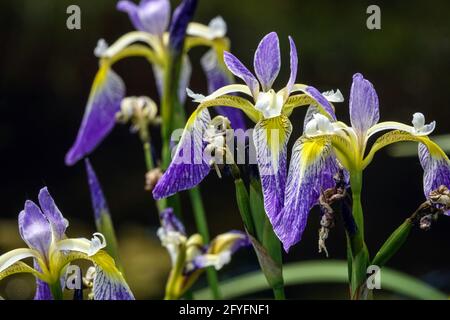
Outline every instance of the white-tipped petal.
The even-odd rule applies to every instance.
[[[322,93],[323,96],[330,102],[337,102],[335,103],[343,102],[344,100],[344,98],[342,94],[338,88],[336,91],[332,90],[327,91]]]
[[[413,134],[418,135],[427,135],[431,134],[434,130],[436,125],[436,122],[434,121],[428,124],[425,124],[425,118],[423,114],[421,113],[414,113],[412,122],[414,129]]]
[[[192,98],[194,102],[196,102],[200,103],[205,100],[206,97],[204,95],[196,93],[194,93],[191,89],[187,88],[186,87],[186,92],[189,97]]]
[[[227,27],[226,23],[222,17],[219,16],[212,19],[207,26],[202,24],[193,22],[189,24],[187,30],[187,34],[190,36],[200,37],[209,40],[213,40],[218,38],[222,38],[226,35],[227,31]]]
[[[99,58],[105,57],[104,56],[109,47],[105,39],[101,38],[102,39],[99,39],[96,46],[94,50],[94,55]]]
[[[100,250],[106,247],[106,240],[103,234],[97,232],[95,233],[94,233],[90,243],[90,245],[87,253],[89,257],[94,255]]]

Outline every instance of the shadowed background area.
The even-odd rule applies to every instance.
[[[0,38],[2,42],[0,53],[0,177],[0,253],[23,245],[18,235],[16,219],[26,199],[36,200],[38,191],[44,185],[48,186],[62,212],[72,222],[68,232],[73,237],[89,237],[94,226],[86,177],[82,161],[73,167],[64,166],[64,156],[75,139],[92,81],[99,64],[92,51],[100,37],[110,43],[133,28],[126,14],[115,11],[116,0],[5,0],[0,2]],[[282,69],[274,88],[281,88],[287,82],[289,67],[287,35],[293,36],[299,52],[299,71],[297,82],[311,84],[322,91],[339,88],[348,100],[352,74],[360,72],[373,83],[379,95],[381,120],[393,120],[409,123],[414,112],[421,111],[429,121],[437,120],[436,135],[450,132],[448,91],[450,87],[449,65],[450,49],[450,2],[443,0],[429,2],[421,1],[378,3],[381,8],[381,30],[366,29],[366,8],[371,3],[363,1],[233,0],[201,0],[194,20],[205,23],[219,14],[226,20],[233,53],[250,68],[257,43],[267,32],[276,31],[280,37],[282,54]],[[105,191],[118,234],[127,277],[138,298],[161,298],[170,260],[154,235],[158,225],[157,212],[150,194],[144,191],[144,157],[138,137],[130,134],[127,127],[119,125],[90,157]],[[375,252],[393,230],[424,201],[421,168],[417,157],[393,158],[381,151],[365,172],[363,195],[366,223],[367,242],[371,252]],[[450,273],[449,258],[445,253],[448,248],[450,220],[442,218],[427,232],[414,230],[405,246],[388,265],[419,277],[444,290],[450,291]],[[212,235],[242,227],[234,198],[233,180],[229,177],[219,178],[212,173],[201,185]],[[156,99],[157,95],[151,68],[144,59],[129,59],[117,64],[115,69],[125,81],[128,95],[147,95]],[[317,237],[320,217],[317,210],[313,210],[302,243],[293,248],[285,261],[325,259],[317,250]],[[322,284],[288,288],[288,298],[341,298],[347,295],[345,286],[331,287]],[[221,279],[258,268],[253,253],[241,252],[220,274]],[[30,277],[17,277],[0,283],[0,296],[20,298],[32,297],[34,290],[23,285]],[[340,220],[327,242],[331,257],[345,259],[345,238]],[[205,79],[198,62],[205,50],[199,49],[193,52],[194,71],[190,87],[197,92],[206,92]],[[75,3],[81,7],[81,30],[67,30],[66,25],[66,7]],[[305,110],[297,110],[291,118],[294,128],[290,146],[300,134]],[[184,215],[189,231],[195,231],[188,199],[184,197]],[[336,105],[338,117],[348,123],[348,101]],[[188,115],[196,105],[188,101]]]

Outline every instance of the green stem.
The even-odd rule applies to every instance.
[[[275,300],[285,300],[285,296],[284,287],[276,287],[278,288],[273,288],[273,292],[274,294]]]
[[[151,152],[151,145],[149,141],[148,140],[144,140],[143,142],[142,140],[143,146],[144,154],[147,172],[153,170],[154,168],[154,163],[153,158]],[[167,203],[166,199],[162,199],[160,200],[156,200],[156,205],[159,213],[160,213],[164,210],[163,209],[167,207]]]
[[[367,276],[367,268],[369,264],[369,254],[364,239],[364,222],[363,211],[361,203],[362,177],[362,171],[354,171],[350,174],[352,193],[352,199],[353,203],[352,208],[352,215],[356,225],[356,229],[353,234],[349,234],[349,242],[350,246],[348,248],[351,252],[351,260],[349,258],[350,278],[351,299],[364,299],[364,294],[366,291],[365,283]]]
[[[49,285],[54,300],[63,300],[63,293],[59,279],[58,278],[55,282]]]
[[[210,241],[210,237],[204,208],[199,187],[196,187],[189,190],[189,193],[193,210],[197,228],[198,231],[203,238],[204,242],[207,243]],[[221,299],[221,296],[219,288],[219,282],[217,272],[213,267],[206,268],[206,272],[208,283],[213,294],[214,299]]]

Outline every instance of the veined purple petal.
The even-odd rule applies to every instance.
[[[278,216],[283,207],[286,178],[287,144],[293,127],[287,117],[283,116],[278,117],[263,120],[255,125],[253,139],[255,146],[257,162],[262,184],[265,210],[271,222]]]
[[[166,171],[158,182],[153,191],[153,195],[155,199],[165,198],[180,191],[189,189],[197,185],[206,177],[210,170],[210,166],[203,156],[203,152],[206,146],[203,135],[211,119],[208,110],[204,109],[196,117],[192,124],[188,124],[183,133],[180,141],[177,147],[171,163]]]
[[[303,232],[306,226],[308,216],[312,207],[317,204],[321,191],[331,187],[334,185],[333,177],[339,170],[335,159],[331,152],[331,147],[328,142],[319,140],[305,140],[301,138],[294,144],[286,186],[284,206],[283,210],[271,220],[275,232],[283,244],[286,253],[291,246],[300,241]]]
[[[173,231],[178,232],[184,235],[186,235],[185,229],[183,224],[181,222],[176,216],[173,211],[173,208],[166,208],[161,212],[160,217],[162,227],[167,231]]]
[[[27,244],[31,248],[37,250],[42,254],[46,256],[50,246],[52,239],[52,232],[51,227],[49,222],[40,209],[34,202],[27,200],[25,203],[25,208],[19,215],[18,224],[19,222],[19,231],[22,238]]]
[[[236,76],[242,79],[250,89],[254,98],[256,99],[259,92],[259,85],[258,81],[252,73],[243,65],[241,61],[232,54],[226,51],[224,53],[224,61],[227,67],[230,71],[232,73]]]
[[[229,75],[219,63],[216,54],[215,50],[211,49],[201,58],[201,65],[206,75],[208,83],[208,93],[211,93],[222,87],[223,87],[232,83]],[[242,111],[238,109],[234,108],[230,108],[219,106],[214,109],[220,114],[226,117],[230,120],[232,128],[235,129],[241,129],[246,130],[245,122]]]
[[[169,46],[173,53],[181,53],[183,48],[184,41],[187,27],[189,23],[192,19],[194,15],[197,5],[198,0],[183,0],[181,4],[176,8],[173,14],[172,21],[170,27]]]
[[[327,113],[331,116],[333,120],[336,120],[335,112],[333,107],[329,101],[315,88],[311,86],[309,86],[305,89],[305,93],[312,97],[312,98],[318,102]]]
[[[164,33],[168,26],[170,18],[170,1],[166,0],[142,0],[138,6],[134,2],[126,0],[118,1],[117,10],[127,12],[133,25],[137,30],[143,31],[160,36]]]
[[[66,230],[69,224],[69,222],[65,219],[60,211],[56,205],[46,186],[40,190],[38,198],[39,199],[39,203],[43,213],[50,223],[56,239],[56,241],[63,239]]]
[[[123,279],[119,279],[109,274],[98,266],[96,266],[96,271],[94,279],[93,286],[94,300],[133,300],[135,299],[130,289],[127,284]]]
[[[363,136],[368,129],[379,121],[379,103],[377,94],[372,84],[361,75],[358,73],[353,76],[353,81],[350,94],[349,106],[351,123],[353,127],[360,136]]]
[[[254,58],[254,69],[257,77],[262,86],[264,92],[268,91],[271,88],[274,81],[278,75],[281,65],[280,53],[279,40],[277,35],[275,32],[271,32],[264,37],[259,44],[256,50]]]
[[[89,160],[86,157],[85,164],[91,197],[92,206],[93,206],[95,220],[98,221],[101,219],[102,215],[109,215],[109,209],[100,184],[98,180],[97,176]]]
[[[449,160],[443,157],[432,156],[425,145],[419,143],[419,158],[422,166],[424,170],[423,185],[425,197],[428,198],[431,192],[437,189],[442,185],[447,186],[445,187],[450,188],[450,165]]]
[[[292,38],[292,37],[289,36],[290,48],[290,77],[287,86],[288,93],[289,95],[292,89],[292,88],[295,83],[297,75],[298,67],[298,59],[297,50],[295,44],[295,43]]]
[[[53,300],[53,298],[49,285],[45,282],[37,278],[36,279],[36,289],[35,293],[34,300]],[[34,269],[40,272],[42,272],[40,267],[34,258],[33,267]]]
[[[113,71],[108,68],[102,67],[97,74],[93,84],[82,122],[77,135],[76,141],[67,154],[65,161],[67,165],[72,165],[95,149],[100,142],[106,137],[113,128],[116,122],[115,115],[120,109],[121,102],[125,95],[125,86],[121,78]]]

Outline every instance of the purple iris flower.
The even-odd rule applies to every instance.
[[[39,193],[39,206],[30,200],[26,200],[24,210],[20,212],[18,221],[20,234],[28,247],[12,250],[0,256],[0,280],[13,274],[20,273],[31,273],[37,278],[37,286],[35,299],[53,299],[49,287],[64,278],[63,272],[68,264],[76,260],[83,259],[93,262],[97,270],[93,286],[94,299],[100,300],[107,299],[113,300],[126,299],[134,299],[132,294],[120,271],[115,266],[114,260],[102,249],[106,246],[103,234],[95,233],[91,240],[83,238],[67,238],[65,233],[69,223],[63,216],[46,188],[42,188]],[[27,258],[34,258],[33,268],[21,261]]]
[[[413,115],[412,126],[393,121],[379,122],[379,113],[378,96],[372,84],[360,74],[354,74],[350,93],[349,106],[351,126],[318,113],[311,108],[306,117],[303,135],[298,139],[293,148],[292,155],[285,192],[284,207],[279,215],[272,222],[275,232],[282,242],[286,251],[293,245],[300,241],[305,228],[310,210],[318,201],[321,192],[333,185],[333,177],[340,166],[344,167],[351,176],[356,173],[360,173],[369,165],[377,151],[390,144],[403,141],[414,141],[423,144],[425,149],[421,157],[425,172],[424,184],[426,193],[441,183],[448,182],[448,159],[444,152],[433,142],[427,136],[435,129],[435,121],[425,125],[424,115],[418,112]],[[369,139],[375,134],[387,130],[391,131],[379,137],[367,152]]]
[[[232,231],[219,235],[208,244],[204,244],[203,238],[198,234],[188,236],[183,225],[175,215],[172,208],[167,208],[160,214],[161,225],[157,233],[163,246],[167,249],[170,256],[173,268],[169,279],[167,288],[166,297],[170,299],[176,299],[182,296],[192,285],[205,268],[211,266],[218,270],[231,261],[232,254],[242,247],[247,247],[251,245],[250,241],[247,235],[240,231]]]
[[[153,191],[155,199],[167,197],[179,191],[191,188],[199,183],[210,171],[208,159],[202,159],[202,153],[205,147],[205,143],[202,139],[205,130],[209,128],[210,122],[210,117],[206,108],[216,106],[230,107],[241,110],[256,124],[253,131],[253,140],[256,150],[256,158],[262,182],[265,210],[272,222],[278,216],[283,206],[286,179],[287,153],[287,144],[292,130],[292,126],[288,118],[295,107],[314,105],[331,119],[335,119],[334,109],[330,101],[336,102],[343,101],[339,91],[330,93],[325,96],[313,87],[295,83],[297,74],[298,60],[297,51],[293,40],[289,36],[290,48],[290,76],[286,86],[277,92],[272,87],[281,67],[279,40],[276,32],[271,32],[262,39],[255,52],[254,59],[254,66],[256,77],[233,55],[228,52],[224,52],[224,62],[231,73],[243,80],[246,85],[238,84],[226,85],[218,89],[208,96],[187,92],[200,105],[188,120],[183,134],[176,150],[171,164]],[[229,95],[233,93],[242,93],[251,98],[247,99]],[[302,94],[290,95],[296,92],[302,92]]]

